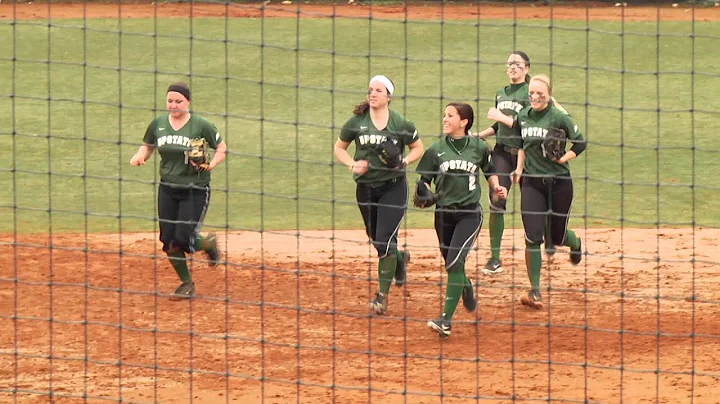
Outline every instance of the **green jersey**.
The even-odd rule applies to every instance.
[[[569,140],[573,143],[583,141],[583,137],[577,126],[567,112],[551,104],[550,106],[539,112],[529,107],[523,110],[518,115],[514,129],[517,135],[522,137],[522,147],[525,152],[524,173],[535,176],[570,176],[569,163],[560,164],[553,162],[544,156],[541,145],[550,127],[560,128],[564,130]]]
[[[436,203],[440,207],[454,205],[465,206],[480,201],[481,191],[478,183],[480,170],[487,175],[494,173],[490,150],[486,143],[476,137],[467,136],[460,139],[454,139],[448,136],[444,137],[432,145],[425,152],[418,165],[417,170],[426,182],[431,179],[435,182],[435,192],[442,192],[443,197]]]
[[[341,130],[340,138],[343,142],[355,142],[354,160],[368,160],[369,168],[365,174],[354,176],[357,183],[380,183],[405,175],[403,171],[395,170],[388,170],[373,148],[387,139],[393,140],[403,151],[405,146],[413,143],[419,140],[414,123],[398,113],[390,110],[387,126],[383,130],[379,130],[374,126],[369,112],[362,115],[353,115],[344,125]]]
[[[496,108],[500,110],[506,115],[514,117],[523,109],[529,105],[528,84],[524,82],[517,84],[512,84],[497,91],[496,98]],[[522,148],[522,139],[516,135],[512,128],[498,122],[496,134],[496,143],[500,145],[507,146],[513,148]]]
[[[191,139],[204,138],[212,149],[216,149],[218,144],[223,142],[214,124],[203,118],[193,114],[185,125],[177,131],[172,128],[169,121],[169,114],[165,114],[153,120],[148,127],[143,139],[144,143],[155,147],[161,156],[160,171],[161,181],[169,184],[207,186],[211,179],[211,172],[197,172],[188,159],[186,153],[189,149],[189,143]]]

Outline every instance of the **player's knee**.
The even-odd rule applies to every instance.
[[[176,234],[171,242],[172,246],[178,251],[183,251],[187,253],[192,253],[194,252],[191,241],[189,236],[185,236],[181,234]]]
[[[498,197],[491,197],[489,201],[489,207],[491,212],[494,213],[505,213],[506,209],[506,200]]]
[[[543,233],[542,229],[539,231],[526,231],[525,236],[525,242],[528,247],[535,245],[539,246],[543,243],[544,239]]]
[[[459,258],[453,263],[452,261],[446,264],[446,271],[449,273],[454,273],[461,272],[464,270],[465,266],[465,259]]]
[[[395,243],[381,242],[374,241],[373,244],[377,252],[379,258],[381,259],[392,255],[397,253],[397,247]]]
[[[564,234],[559,234],[553,233],[550,237],[553,243],[553,245],[558,246],[563,245],[564,241]]]

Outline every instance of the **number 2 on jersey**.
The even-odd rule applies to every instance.
[[[476,189],[476,178],[473,174],[468,177],[469,181],[469,191],[472,191]]]

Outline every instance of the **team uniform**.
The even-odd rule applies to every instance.
[[[466,136],[459,139],[445,136],[432,145],[424,154],[418,165],[417,170],[426,184],[435,183],[435,191],[442,195],[435,210],[434,222],[435,228],[448,277],[444,310],[441,318],[428,322],[429,326],[443,336],[449,336],[451,332],[451,320],[461,296],[467,311],[474,311],[477,305],[471,280],[465,275],[465,260],[477,237],[483,222],[483,214],[479,203],[481,194],[479,183],[480,170],[488,177],[495,173],[490,151],[485,142],[475,137]]]
[[[526,256],[532,288],[527,299],[523,298],[523,303],[533,307],[542,306],[540,292],[540,271],[542,263],[539,245],[543,242],[545,222],[549,222],[550,236],[554,244],[567,246],[571,248],[570,258],[574,265],[581,261],[581,241],[568,226],[573,195],[573,186],[568,163],[559,164],[552,161],[544,155],[542,145],[549,128],[559,128],[564,130],[570,142],[573,143],[572,149],[578,156],[585,148],[585,142],[579,129],[567,112],[550,103],[546,109],[539,111],[527,107],[518,114],[513,130],[522,140],[522,147],[525,153],[521,202],[522,219],[525,231],[526,247]]]
[[[496,135],[496,143],[492,153],[492,161],[498,176],[500,186],[504,187],[509,191],[512,185],[510,174],[516,168],[518,151],[522,146],[522,140],[511,127],[497,122],[492,126]],[[504,214],[506,210],[506,199],[496,197],[491,192],[489,205],[491,211],[489,225],[491,244],[491,257],[483,270],[486,275],[496,274],[502,272],[500,256],[501,245],[504,229]],[[529,106],[528,83],[524,82],[516,84],[511,84],[497,91],[495,107],[508,116],[515,118],[520,111]],[[550,241],[546,245],[546,251],[550,252],[554,250]]]
[[[185,261],[185,254],[201,250],[207,253],[211,263],[216,264],[220,259],[213,234],[204,239],[199,232],[209,205],[211,193],[210,187],[211,175],[209,171],[199,172],[189,163],[187,155],[188,145],[191,139],[204,138],[213,150],[223,141],[215,126],[205,119],[193,114],[185,125],[178,130],[173,129],[169,121],[169,113],[156,118],[149,124],[143,139],[144,143],[156,148],[161,157],[160,170],[160,183],[158,191],[158,210],[160,234],[160,240],[163,244],[163,251],[167,253],[180,278],[185,286],[184,290],[194,292],[194,286]]]
[[[357,185],[356,192],[356,199],[364,222],[367,235],[372,242],[380,259],[378,267],[378,274],[380,281],[380,291],[371,305],[381,307],[380,312],[384,312],[387,305],[387,297],[393,277],[399,286],[405,279],[405,265],[409,259],[409,253],[397,250],[397,239],[399,228],[407,207],[408,189],[405,171],[398,169],[387,169],[373,148],[388,138],[403,150],[405,146],[415,143],[419,138],[414,123],[395,111],[390,110],[388,122],[384,129],[379,130],[374,126],[369,111],[362,115],[353,115],[342,127],[340,138],[343,142],[355,143],[354,161],[368,160],[368,171],[361,175],[353,175]]]

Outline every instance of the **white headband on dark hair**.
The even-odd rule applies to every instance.
[[[394,87],[391,81],[386,76],[382,75],[376,75],[371,79],[369,83],[371,83],[374,81],[378,81],[383,84],[384,84],[388,91],[390,95],[392,95],[394,91]]]

